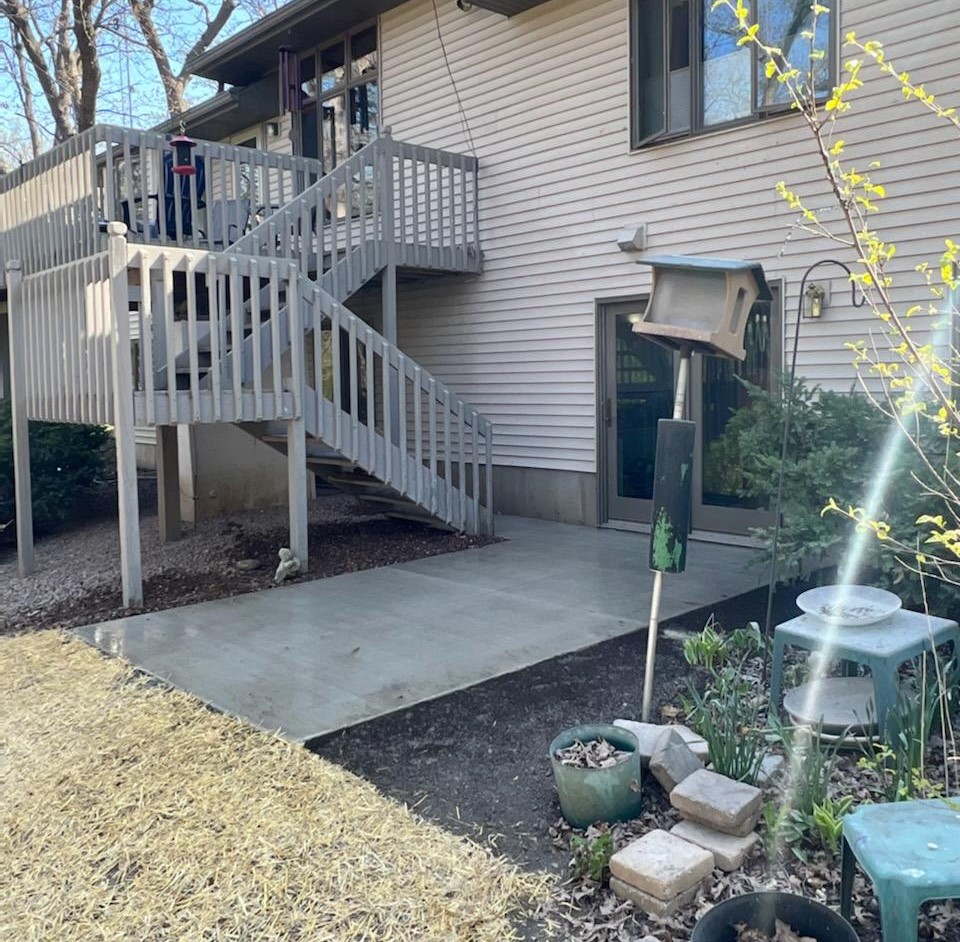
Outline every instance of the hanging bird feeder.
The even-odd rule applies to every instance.
[[[170,140],[169,144],[174,151],[174,163],[172,169],[173,173],[182,176],[191,176],[197,173],[191,155],[191,149],[197,146],[195,141],[185,135],[185,125],[181,122],[178,135]]]

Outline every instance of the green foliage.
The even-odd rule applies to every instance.
[[[886,801],[890,802],[942,796],[945,782],[930,782],[925,773],[926,753],[932,734],[940,730],[942,717],[951,715],[956,703],[958,690],[958,672],[956,659],[941,666],[939,675],[932,669],[922,669],[915,683],[905,683],[900,688],[894,710],[894,733],[892,742],[868,744],[858,764],[861,769],[872,773]],[[926,655],[921,663],[925,667]]]
[[[837,853],[840,848],[840,839],[842,835],[843,817],[852,810],[854,803],[854,796],[847,795],[837,799],[828,796],[824,802],[815,804],[813,810],[813,822],[821,843],[830,853]]]
[[[702,694],[692,685],[687,696],[682,698],[685,712],[691,725],[707,742],[714,769],[719,773],[739,781],[754,782],[766,752],[766,742],[763,735],[763,724],[766,702],[756,683],[743,669],[748,660],[765,650],[759,627],[755,623],[724,636],[716,628],[712,618],[700,633],[684,642],[684,655],[689,664],[706,668],[711,678]]]
[[[43,423],[30,423],[31,474],[34,527],[38,533],[51,530],[77,514],[103,471],[105,444],[109,436],[102,427]],[[7,537],[13,533],[15,512],[14,500],[13,452],[11,410],[8,401],[0,401],[0,533]]]
[[[711,615],[701,632],[685,640],[683,646],[684,659],[692,666],[701,667],[712,673],[733,658],[744,659],[764,654],[766,650],[766,644],[757,622],[750,622],[746,627],[737,629],[725,635],[718,629],[716,620]]]
[[[819,845],[834,851],[833,839],[840,834],[839,819],[853,808],[853,798],[849,796],[839,799],[832,798],[828,791],[831,778],[836,765],[836,747],[829,747],[821,742],[818,730],[804,727],[789,727],[774,719],[768,737],[782,747],[789,771],[789,786],[783,802],[766,804],[763,812],[766,829],[766,841],[773,847],[787,846],[798,859],[806,860],[807,849]]]
[[[571,849],[573,853],[572,863],[577,877],[588,878],[596,883],[602,883],[609,869],[609,862],[614,850],[612,834],[609,830],[595,836],[583,836],[575,835],[571,837]]]
[[[883,494],[876,516],[889,522],[895,532],[919,534],[916,523],[920,515],[949,510],[922,486],[930,475],[916,449],[888,436],[889,419],[862,394],[831,392],[782,379],[780,389],[773,393],[746,383],[751,403],[731,416],[723,436],[713,443],[707,466],[715,470],[711,488],[731,491],[771,507],[775,499],[780,465],[785,401],[792,398],[791,427],[784,476],[783,522],[777,547],[781,576],[795,579],[842,560],[856,529],[854,522],[838,514],[822,512],[831,498],[841,505],[862,505],[870,492]],[[920,579],[901,564],[897,547],[882,540],[869,540],[863,573],[856,578],[895,591],[909,606],[923,601]],[[931,608],[946,610],[960,602],[960,590],[939,581],[927,583],[927,595]],[[934,466],[955,463],[942,437],[927,434],[924,440],[925,454]],[[880,457],[893,447],[899,452],[884,480],[879,480]],[[771,545],[772,529],[759,529],[754,532]],[[905,489],[906,480],[915,485]]]

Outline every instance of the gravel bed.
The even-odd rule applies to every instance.
[[[0,634],[51,627],[73,627],[127,614],[120,602],[119,533],[115,514],[98,507],[86,522],[37,542],[35,573],[26,579],[19,578],[14,548],[0,546]],[[178,542],[160,543],[155,513],[141,515],[142,560],[145,588],[145,606],[139,611],[153,611],[271,587],[278,549],[287,542],[287,508],[280,507],[201,521]],[[337,494],[318,498],[309,508],[310,572],[295,581],[318,578],[479,546],[491,542],[489,537],[469,537],[383,516],[350,496]],[[261,564],[253,571],[239,571],[234,563],[252,557]]]

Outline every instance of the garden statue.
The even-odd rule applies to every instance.
[[[285,547],[280,549],[278,554],[280,561],[275,574],[274,581],[278,585],[282,583],[287,579],[297,574],[300,569],[300,561],[294,554],[291,549]]]

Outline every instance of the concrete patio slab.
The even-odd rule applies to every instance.
[[[509,541],[472,550],[79,628],[79,636],[225,711],[300,742],[647,626],[652,577],[647,569],[648,537],[636,533],[587,528],[521,518],[499,517],[497,531]],[[761,584],[761,570],[747,568],[754,550],[692,541],[686,574],[666,578],[661,617],[668,618],[748,591]]]

